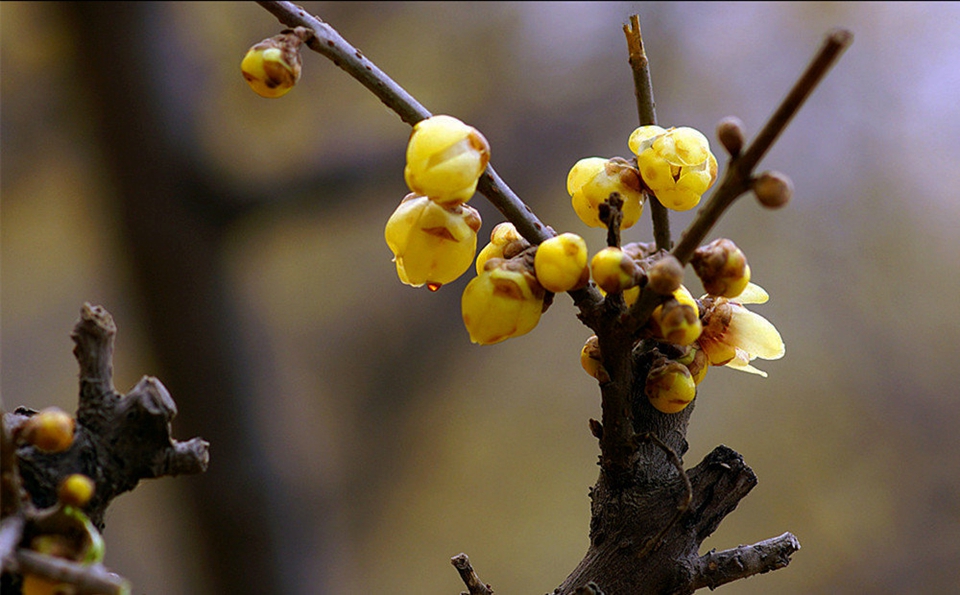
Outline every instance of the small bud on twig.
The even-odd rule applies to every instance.
[[[788,203],[793,193],[793,184],[789,177],[779,172],[771,171],[762,173],[753,180],[752,184],[752,188],[760,203],[765,207],[773,209],[781,207]]]
[[[661,295],[670,295],[679,288],[683,280],[683,267],[677,259],[670,254],[666,254],[665,256],[650,267],[647,272],[648,281],[647,286],[655,292]]]
[[[745,143],[742,120],[734,116],[728,116],[720,121],[717,126],[716,133],[720,142],[732,157],[737,157],[740,153]]]

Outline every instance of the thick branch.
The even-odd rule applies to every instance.
[[[688,472],[692,493],[690,508],[696,538],[699,544],[713,533],[722,521],[757,484],[757,477],[750,467],[746,465],[741,455],[735,451],[725,446],[718,446],[695,467]]]
[[[691,587],[695,589],[706,587],[712,590],[724,584],[744,578],[782,568],[789,564],[791,555],[800,549],[800,544],[795,536],[788,532],[779,536],[751,545],[745,545],[732,549],[719,552],[712,551],[700,558],[693,569],[694,575]]]
[[[35,506],[43,509],[57,503],[57,486],[64,477],[73,473],[81,473],[96,481],[96,492],[85,511],[96,526],[102,529],[105,510],[114,497],[135,487],[141,479],[205,471],[209,462],[208,442],[198,438],[181,443],[173,439],[171,423],[177,413],[177,408],[167,389],[156,378],[145,376],[127,395],[119,396],[112,387],[112,356],[116,327],[110,314],[101,307],[84,304],[72,335],[76,344],[75,353],[80,369],[80,393],[75,436],[69,450],[51,455],[28,445],[22,445],[16,450],[17,466],[23,485]],[[26,409],[5,415],[5,423],[19,423],[34,413]]]

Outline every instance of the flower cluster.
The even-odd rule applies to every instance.
[[[690,263],[707,292],[698,300],[682,285],[683,267],[674,257],[658,253],[652,244],[633,243],[607,246],[590,257],[584,238],[569,232],[555,235],[533,247],[510,222],[497,224],[475,260],[476,277],[467,284],[461,296],[462,319],[472,342],[489,345],[528,333],[536,327],[553,293],[579,290],[592,282],[604,295],[622,294],[625,305],[633,305],[643,287],[665,297],[652,313],[639,339],[649,338],[666,345],[648,373],[645,391],[652,405],[663,413],[676,413],[692,402],[710,364],[763,374],[749,363],[755,358],[774,359],[783,356],[783,342],[775,328],[762,317],[747,310],[744,304],[765,302],[766,292],[751,283],[751,271],[744,254],[731,240],[720,238],[696,250]],[[415,125],[408,144],[404,177],[411,191],[386,223],[385,238],[393,253],[400,281],[413,286],[425,285],[434,290],[462,275],[474,260],[481,216],[467,204],[489,159],[489,144],[477,130],[450,116],[434,116]],[[717,163],[703,134],[693,129],[646,126],[636,129],[627,141],[637,160],[594,157],[579,160],[568,173],[567,188],[575,212],[586,225],[615,231],[635,225],[642,212],[645,194],[650,193],[670,209],[691,209],[717,178]],[[596,337],[591,337],[581,351],[581,364],[588,373],[602,382],[608,381]]]
[[[477,235],[481,225],[480,213],[465,203],[474,195],[478,180],[489,160],[489,144],[477,130],[450,116],[440,115],[423,120],[414,126],[408,144],[404,177],[411,191],[403,200],[388,220],[385,231],[385,240],[393,253],[398,275],[403,283],[416,287],[426,284],[432,291],[460,277],[470,266],[476,253]]]
[[[743,252],[731,241],[722,237],[696,250],[690,263],[707,293],[698,300],[682,284],[682,266],[674,258],[655,254],[652,245],[635,243],[603,248],[590,261],[591,278],[603,295],[621,293],[626,306],[634,305],[643,287],[666,298],[650,315],[643,337],[657,340],[672,357],[658,357],[649,370],[645,391],[652,405],[664,414],[683,410],[695,397],[696,389],[710,365],[723,365],[766,376],[749,363],[755,358],[776,359],[784,355],[783,341],[773,325],[760,316],[745,309],[744,304],[765,302],[765,292],[751,282],[751,271]],[[618,231],[634,225],[642,212],[644,196],[651,193],[665,208],[682,211],[695,207],[717,178],[717,161],[705,136],[694,128],[642,126],[634,130],[627,143],[637,160],[630,162],[621,158],[590,157],[578,161],[568,173],[567,186],[575,212],[586,225],[612,229],[619,223],[605,214],[617,206],[621,212]],[[603,382],[608,381],[595,335],[581,349],[581,363],[587,373]]]

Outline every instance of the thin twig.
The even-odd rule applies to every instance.
[[[86,565],[24,549],[20,549],[16,555],[17,571],[22,574],[33,574],[59,582],[69,583],[78,595],[122,595],[130,593],[130,586],[128,581],[122,577],[109,572],[100,564]]]
[[[607,227],[607,246],[620,248],[620,234],[623,217],[622,207],[623,205],[623,197],[617,192],[612,192],[605,202],[598,205],[598,217]]]
[[[779,536],[751,545],[743,545],[736,548],[719,552],[711,552],[699,558],[695,566],[691,589],[698,589],[706,587],[712,590],[722,585],[741,579],[785,567],[791,561],[790,556],[800,549],[800,543],[794,535],[788,532]]]
[[[639,442],[651,442],[663,451],[677,470],[684,483],[685,494],[677,506],[677,511],[669,523],[662,528],[658,534],[649,540],[638,554],[640,558],[644,557],[654,550],[666,534],[689,508],[693,496],[692,485],[689,478],[684,469],[682,462],[676,452],[651,431],[637,437]]]
[[[644,49],[639,20],[639,15],[631,15],[629,24],[623,26],[628,46],[629,60],[633,73],[635,93],[637,102],[639,122],[641,126],[657,124],[654,98],[648,59]],[[672,244],[668,211],[651,193],[645,192],[647,201],[650,205],[654,237],[657,249],[669,250]]]
[[[260,5],[277,17],[285,25],[291,27],[301,26],[313,30],[315,36],[306,43],[308,47],[326,57],[362,84],[410,126],[432,115],[425,107],[342,37],[333,27],[290,2],[260,1]],[[489,164],[476,188],[515,226],[520,234],[534,245],[554,235],[499,177]]]
[[[461,553],[451,559],[451,563],[458,571],[463,581],[467,587],[469,595],[493,595],[494,592],[490,585],[486,584],[481,581],[470,563],[468,556],[464,553]]]
[[[22,538],[25,521],[23,514],[16,513],[3,518],[0,522],[0,572],[5,573],[10,570],[15,566],[15,552],[18,545]]]
[[[753,170],[808,97],[847,47],[852,43],[852,33],[844,29],[837,29],[828,33],[824,43],[807,68],[747,149],[731,161],[720,185],[684,233],[672,253],[683,264],[687,264],[695,251],[724,212],[737,198],[749,190]]]

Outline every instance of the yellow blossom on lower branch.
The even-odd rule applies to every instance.
[[[702,316],[703,330],[697,342],[706,355],[711,365],[725,365],[732,368],[766,377],[766,373],[754,367],[749,363],[755,359],[774,360],[781,358],[786,352],[783,341],[775,326],[763,317],[745,308],[743,304],[764,303],[768,298],[766,292],[751,282],[737,299],[705,296],[700,300],[704,310]]]
[[[468,283],[462,295],[461,303],[463,320],[472,342],[483,345],[496,343],[528,333],[538,324],[542,312],[545,292],[537,282],[532,272],[525,270],[514,261],[493,258],[486,263],[484,271]]]

